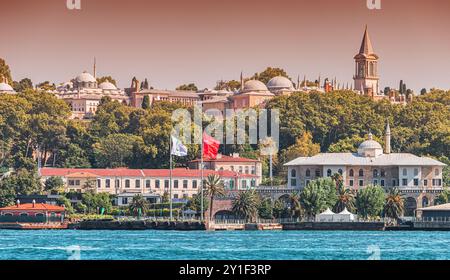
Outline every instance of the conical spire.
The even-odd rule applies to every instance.
[[[366,25],[364,34],[359,54],[365,54],[367,55],[374,54],[374,52],[370,37],[368,31],[368,26]]]

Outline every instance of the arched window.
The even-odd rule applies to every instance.
[[[439,169],[435,169],[435,176],[439,176]]]
[[[339,169],[338,172],[340,175],[343,175],[343,170],[341,169]]]
[[[329,169],[327,171],[327,176],[330,177],[332,176],[332,171],[333,170]]]
[[[385,170],[381,169],[381,177],[385,177],[386,175]]]
[[[291,177],[295,178],[296,176],[296,171],[297,170],[293,169],[291,171]]]
[[[422,202],[422,207],[428,207],[429,203],[429,201],[427,197],[423,197]]]
[[[306,171],[306,177],[310,177],[311,176],[311,172],[308,168]]]
[[[374,169],[373,172],[373,176],[374,178],[378,177],[379,174],[377,169]]]
[[[362,177],[364,176],[364,172],[363,169],[360,169],[359,172],[359,176]]]
[[[28,214],[26,213],[21,213],[20,216],[23,217],[28,217]]]
[[[350,169],[349,174],[350,177],[354,177],[354,170],[352,169]]]

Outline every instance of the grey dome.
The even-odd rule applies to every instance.
[[[255,92],[268,91],[268,88],[261,81],[255,80],[250,80],[244,83],[244,92]]]
[[[273,78],[268,82],[267,87],[271,90],[294,90],[294,88],[293,83],[287,78],[282,76],[278,76]]]

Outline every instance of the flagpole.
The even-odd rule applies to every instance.
[[[204,169],[203,165],[204,165],[203,151],[204,145],[203,140],[203,127],[202,129],[202,136],[201,153],[201,165],[200,163],[201,171],[201,221],[205,220],[204,219],[204,201],[203,203],[204,197],[204,187],[203,183],[204,179]]]
[[[169,143],[170,151],[170,183],[169,194],[170,200],[169,198],[170,210],[170,220],[174,219],[173,218],[173,213],[172,196],[172,186],[173,176],[172,171],[173,167],[172,150],[172,136],[170,136],[170,145]]]

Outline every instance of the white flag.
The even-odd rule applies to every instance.
[[[183,145],[181,141],[173,136],[171,136],[172,146],[171,154],[176,156],[183,157],[188,156],[187,147]]]

